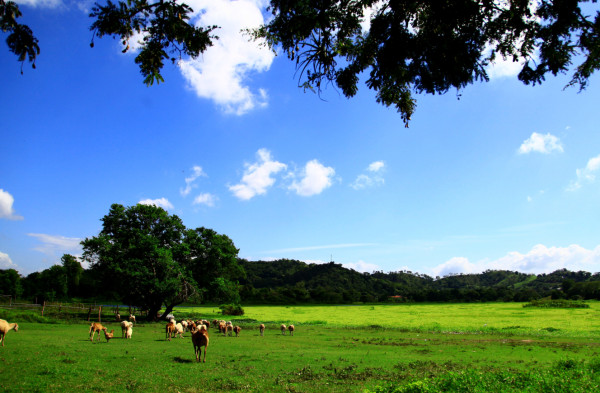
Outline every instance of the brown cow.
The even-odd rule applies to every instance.
[[[203,362],[207,361],[206,360],[206,353],[209,342],[208,331],[205,329],[200,329],[192,333],[192,339],[196,360],[198,362],[200,362],[200,357],[203,346],[204,348],[204,353]]]
[[[100,341],[100,331],[105,331],[106,333],[106,327],[104,327],[101,323],[93,322],[92,323],[90,326],[89,332],[90,336],[90,341],[93,341],[93,338],[96,332],[98,332],[98,341]]]
[[[177,333],[177,329],[175,324],[171,323],[168,323],[166,326],[165,330],[166,334],[166,339],[169,341],[171,341],[171,337],[175,337]]]

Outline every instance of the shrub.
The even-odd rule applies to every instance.
[[[551,308],[589,308],[590,306],[582,301],[571,300],[561,299],[557,299],[543,298],[545,299],[533,300],[530,302],[523,305],[523,307],[528,307]]]
[[[237,316],[244,315],[244,311],[242,307],[238,304],[225,304],[218,307],[221,309],[223,315],[232,315]]]

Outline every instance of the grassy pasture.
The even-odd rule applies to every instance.
[[[600,337],[600,302],[590,302],[591,307],[587,309],[548,309],[524,308],[521,303],[422,304],[378,305],[301,306],[254,306],[245,308],[246,313],[244,317],[263,322],[268,321],[330,326],[359,327],[375,326],[405,330],[449,332],[508,332],[534,334],[543,334],[548,331],[569,336],[587,336],[592,335]],[[194,308],[202,314],[211,314],[214,308]],[[185,308],[174,315],[185,315]]]
[[[0,347],[0,386],[2,391],[55,392],[73,391],[122,392],[220,392],[224,391],[301,392],[360,392],[390,383],[407,387],[408,391],[426,391],[428,381],[456,376],[465,379],[460,386],[474,385],[471,381],[479,375],[502,375],[502,381],[512,378],[534,386],[530,380],[532,371],[542,376],[546,383],[557,377],[563,382],[573,378],[573,391],[591,391],[598,386],[600,370],[600,348],[599,303],[592,303],[590,309],[525,309],[519,304],[457,304],[417,305],[245,307],[246,313],[238,322],[243,328],[240,337],[223,337],[212,329],[206,364],[196,363],[189,333],[182,339],[165,340],[164,323],[137,323],[131,340],[122,339],[118,323],[106,323],[116,336],[112,341],[89,342],[87,323],[55,324],[21,323],[19,332],[8,332],[6,347]],[[220,318],[217,308],[176,309],[175,316],[182,317],[193,311],[208,319]],[[277,327],[281,323],[295,323],[296,331],[293,337],[281,335]],[[265,336],[260,337],[257,327],[260,322],[268,324]],[[449,381],[450,391],[462,391]]]

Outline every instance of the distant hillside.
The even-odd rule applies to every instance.
[[[242,301],[248,303],[328,303],[426,301],[432,302],[447,301],[475,302],[486,301],[524,301],[549,296],[565,298],[600,298],[600,278],[600,274],[593,274],[586,272],[571,272],[564,269],[548,274],[535,275],[509,271],[489,270],[479,274],[460,274],[450,275],[436,280],[429,276],[406,271],[383,273],[385,272],[360,273],[333,262],[325,264],[308,264],[302,261],[283,259],[270,262],[239,260],[246,272],[246,278],[240,282]]]

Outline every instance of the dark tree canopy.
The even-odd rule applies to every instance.
[[[160,73],[165,59],[174,62],[185,55],[195,58],[212,45],[212,40],[218,38],[211,33],[217,26],[212,26],[204,28],[192,26],[189,22],[189,16],[193,11],[188,5],[179,3],[174,0],[166,1],[162,0],[158,1],[136,0],[120,1],[116,4],[108,0],[105,6],[96,3],[89,16],[95,20],[90,28],[96,36],[100,38],[107,35],[121,40],[124,48],[123,53],[129,50],[130,40],[134,34],[143,34],[143,40],[139,53],[135,59],[147,85],[152,85],[155,81],[159,83],[164,80]],[[95,46],[92,39],[91,47]]]
[[[384,105],[395,107],[407,125],[415,109],[414,93],[444,94],[451,89],[459,90],[478,80],[487,81],[486,67],[496,59],[503,58],[524,64],[518,77],[524,83],[533,85],[543,82],[547,75],[573,72],[570,84],[585,88],[591,75],[600,68],[600,10],[595,0],[272,0],[268,9],[273,16],[268,23],[250,34],[255,39],[264,38],[272,48],[281,48],[297,66],[300,86],[319,93],[330,84],[340,89],[345,96],[352,97],[358,92],[359,79],[364,78],[365,85],[376,92],[376,101]],[[125,51],[129,50],[129,39],[141,32],[143,40],[139,53],[135,59],[147,85],[164,81],[160,73],[165,60],[175,61],[183,56],[197,57],[208,48],[217,37],[213,33],[217,26],[197,27],[190,24],[191,7],[172,0],[129,0],[116,3],[107,0],[105,6],[97,3],[89,16],[95,21],[90,25],[95,37],[111,36],[122,41]],[[0,0],[0,27],[9,34],[7,41],[10,49],[23,61],[27,58],[34,64],[39,48],[30,28],[15,22],[21,14],[15,3]]]
[[[6,41],[10,51],[17,55],[19,61],[23,64],[26,59],[31,63],[35,70],[35,61],[40,52],[37,38],[33,34],[32,30],[26,25],[21,24],[17,22],[17,18],[22,16],[17,4],[11,1],[0,0],[0,30],[5,33],[9,32]],[[23,72],[21,66],[21,73]]]
[[[23,293],[23,289],[20,276],[18,271],[14,269],[8,269],[6,270],[0,270],[0,295],[9,295],[16,298],[21,296]]]
[[[357,93],[359,78],[364,73],[366,85],[377,93],[377,101],[383,105],[396,107],[407,125],[416,106],[412,93],[446,93],[450,88],[461,89],[477,80],[489,80],[484,67],[498,57],[525,62],[518,78],[527,84],[541,83],[549,72],[554,75],[567,72],[575,58],[583,61],[576,67],[571,83],[585,89],[589,76],[600,67],[600,11],[587,0],[539,0],[536,8],[530,0],[501,1],[497,0],[337,0],[272,0],[270,9],[274,19],[254,33],[256,37],[265,37],[272,46],[281,46],[289,58],[296,61],[303,87],[320,92],[323,86],[330,83],[341,89],[345,96],[352,97]],[[368,31],[364,32],[360,24],[366,10],[372,7],[373,13]],[[583,5],[589,13],[591,8],[596,8],[590,17],[582,11]]]
[[[65,272],[67,278],[68,294],[71,297],[78,295],[78,289],[82,275],[84,270],[77,258],[72,255],[68,254],[64,254],[61,260],[63,268]]]
[[[186,242],[189,248],[188,265],[197,284],[206,291],[203,297],[219,302],[239,303],[240,301],[237,284],[233,281],[245,277],[244,269],[238,264],[238,250],[231,239],[225,235],[221,235],[211,229],[202,227],[186,231]]]

